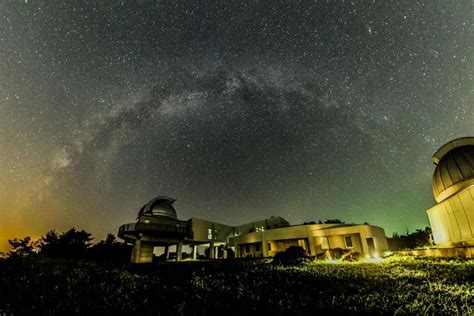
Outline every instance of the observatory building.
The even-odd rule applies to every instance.
[[[433,156],[433,161],[436,166],[433,177],[433,193],[437,204],[427,211],[432,230],[435,243],[440,247],[457,247],[474,246],[474,137],[465,137],[451,141],[440,148]]]
[[[206,258],[253,257],[263,257],[274,256],[277,252],[286,250],[289,246],[302,246],[312,257],[331,249],[338,248],[354,250],[366,256],[377,256],[382,252],[388,250],[388,246],[384,230],[378,226],[340,223],[322,224],[291,225],[279,215],[237,226],[232,226],[196,218],[192,218],[186,221],[179,220],[173,204],[176,200],[162,195],[146,203],[139,211],[136,222],[120,226],[118,236],[127,242],[134,244],[131,262],[138,263],[153,262],[155,247],[161,247],[165,258],[169,257],[169,246],[176,248],[175,257],[178,262],[182,259],[183,244],[191,249],[191,257],[197,260],[199,251],[205,249]]]

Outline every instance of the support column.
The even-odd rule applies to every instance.
[[[364,255],[367,255],[372,256],[369,249],[367,239],[365,234],[359,233],[359,237],[361,241],[362,251]]]
[[[310,256],[316,256],[316,250],[314,240],[314,236],[311,229],[311,225],[307,225],[307,231],[309,252]]]
[[[308,238],[309,252],[311,256],[316,256],[316,251],[315,247],[314,238],[313,236],[308,236]]]
[[[197,250],[197,245],[193,245],[193,260],[196,260],[197,258],[197,252],[198,248]]]
[[[131,262],[134,263],[139,263],[139,257],[141,246],[141,240],[139,239],[138,238],[135,242],[132,252]]]
[[[263,241],[262,242],[262,253],[263,257],[267,257],[269,256],[268,251],[268,244],[266,240],[265,240]]]
[[[165,246],[164,249],[164,255],[165,261],[168,260],[169,254],[169,246]]]
[[[182,241],[178,242],[178,243],[176,247],[176,261],[181,261],[182,259],[182,250],[183,242]]]
[[[209,251],[209,259],[214,259],[215,257],[215,251],[214,242],[210,242]]]
[[[132,253],[132,260],[130,260],[134,263],[149,263],[153,261],[153,245],[140,242],[142,241],[140,240],[136,240]]]
[[[262,253],[263,257],[268,257],[268,246],[265,232],[261,232],[262,249]]]

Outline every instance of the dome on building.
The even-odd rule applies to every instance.
[[[139,217],[142,215],[148,215],[167,218],[177,220],[177,214],[175,208],[171,205],[176,201],[175,199],[163,196],[160,196],[153,199],[143,206],[140,210],[138,216]]]
[[[433,156],[433,160],[436,165],[436,168],[433,177],[433,193],[435,198],[438,203],[457,193],[469,185],[474,183],[474,137],[465,137],[451,141],[440,148]]]

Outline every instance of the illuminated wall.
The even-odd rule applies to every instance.
[[[353,250],[365,255],[373,255],[377,253],[381,253],[388,250],[388,245],[384,230],[379,227],[371,225],[339,224],[311,224],[307,225],[298,225],[255,232],[244,234],[231,238],[230,245],[236,245],[237,255],[241,257],[249,256],[261,257],[274,256],[277,252],[286,250],[289,246],[301,246],[310,254],[314,256],[324,252],[328,249],[340,248]],[[370,248],[368,238],[373,242],[373,249]]]
[[[441,246],[458,246],[469,245],[474,246],[474,184],[440,203],[428,210],[428,215],[432,230],[435,243]]]
[[[433,176],[433,194],[437,204],[427,211],[433,234],[433,239],[438,246],[445,247],[452,247],[474,245],[474,137],[463,137],[452,141],[442,146],[433,156],[433,161],[436,166]]]

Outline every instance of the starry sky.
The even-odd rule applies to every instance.
[[[6,250],[7,238],[28,236],[39,237],[52,228],[62,231],[72,226],[92,232],[97,241],[124,223],[134,221],[139,208],[158,194],[175,197],[179,219],[198,217],[234,225],[274,215],[281,215],[293,224],[337,218],[349,222],[374,224],[384,227],[387,235],[428,226],[426,210],[434,204],[430,183],[434,167],[430,158],[437,148],[453,138],[474,134],[473,53],[472,1],[327,1],[82,1],[0,1],[0,250]]]

